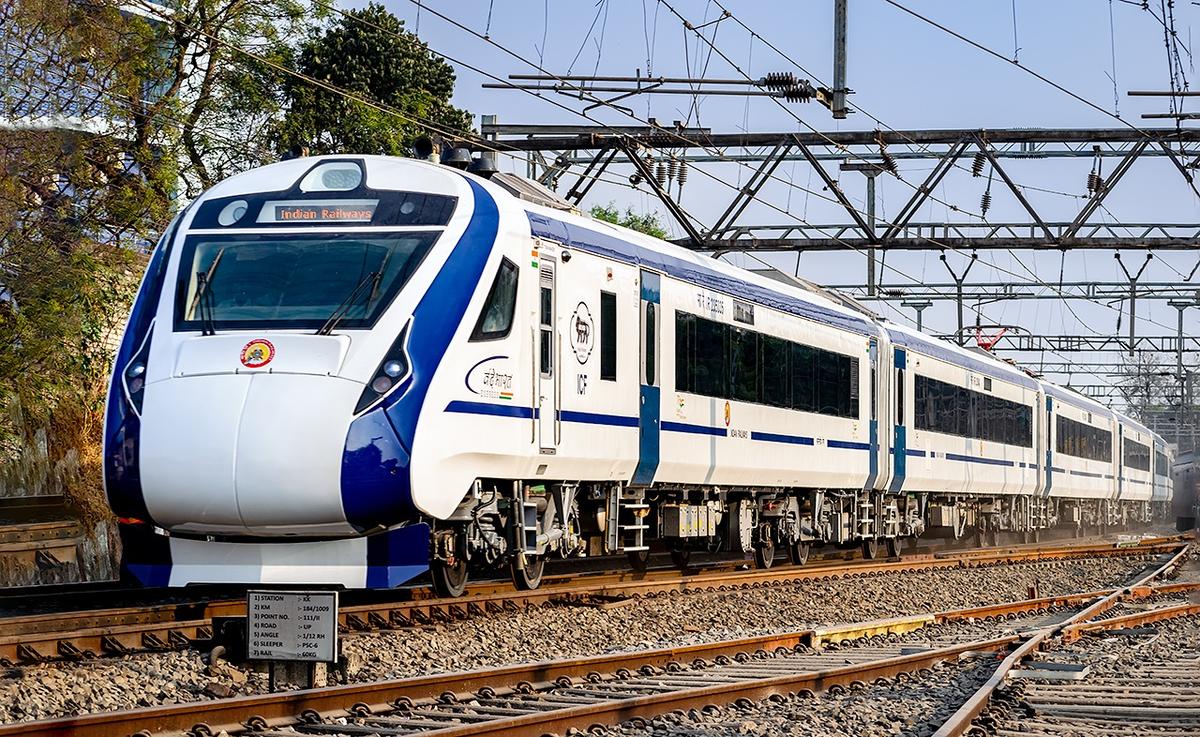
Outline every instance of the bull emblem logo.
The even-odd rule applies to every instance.
[[[584,302],[579,302],[571,318],[568,328],[570,343],[579,364],[586,364],[594,347],[594,324],[590,311]]]

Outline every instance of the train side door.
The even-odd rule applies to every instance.
[[[659,274],[643,270],[640,274],[641,293],[639,303],[641,316],[640,324],[639,439],[639,460],[632,482],[638,485],[649,485],[653,481],[660,459],[660,407],[661,379],[660,374],[661,292],[661,279]]]
[[[537,423],[539,448],[543,454],[554,454],[557,448],[558,410],[558,338],[556,328],[555,260],[543,251],[539,259],[539,292],[537,340],[536,350],[538,358],[538,419]]]
[[[905,480],[907,463],[907,440],[906,415],[906,385],[907,351],[901,348],[895,348],[893,352],[893,389],[894,401],[890,403],[893,428],[892,448],[894,465],[892,478],[888,490],[895,494],[901,491]]]

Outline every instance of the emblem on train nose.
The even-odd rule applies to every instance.
[[[275,348],[270,341],[263,339],[254,339],[247,343],[243,348],[240,355],[240,360],[243,365],[249,368],[260,368],[265,366],[273,360],[275,353]]]
[[[594,347],[595,338],[594,333],[594,324],[590,311],[585,303],[581,301],[574,312],[569,326],[570,344],[580,365],[586,363]]]

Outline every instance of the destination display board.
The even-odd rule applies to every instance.
[[[355,223],[369,223],[373,219],[379,200],[330,200],[326,201],[271,201],[264,203],[258,222],[266,222],[282,224]]]
[[[337,628],[338,594],[333,591],[248,591],[247,596],[247,633],[248,657],[253,660],[335,662],[337,658]]]

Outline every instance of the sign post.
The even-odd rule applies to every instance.
[[[300,672],[304,672],[302,687],[315,686],[316,664],[337,662],[338,654],[337,624],[338,620],[338,595],[336,591],[247,591],[247,643],[249,659],[270,661],[270,688],[274,691],[276,670],[286,671],[291,680]],[[290,664],[304,664],[300,670]]]

